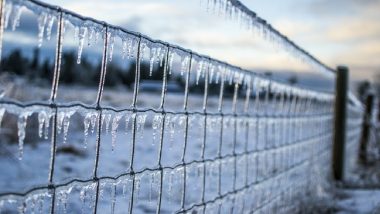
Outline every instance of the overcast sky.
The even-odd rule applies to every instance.
[[[257,68],[307,70],[310,69],[298,61],[290,58],[286,54],[244,29],[235,20],[228,20],[214,13],[210,7],[207,11],[206,0],[100,0],[49,0],[48,3],[56,4],[81,14],[122,26],[131,30],[138,31],[151,37],[164,40],[197,51],[242,67],[252,69]],[[331,67],[341,64],[348,65],[354,78],[370,78],[380,71],[380,0],[280,0],[243,0],[242,2],[284,34]]]

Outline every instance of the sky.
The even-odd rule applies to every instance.
[[[237,21],[226,18],[213,8],[207,5],[208,0],[143,0],[80,0],[46,0],[47,3],[58,5],[83,15],[102,20],[114,25],[118,25],[130,30],[137,31],[156,39],[160,39],[233,64],[248,69],[255,69],[309,71],[313,69],[291,56],[269,42],[264,40],[259,36],[245,29]],[[242,0],[242,2],[277,29],[289,38],[311,53],[329,66],[334,68],[338,65],[344,64],[350,68],[352,79],[358,80],[363,79],[373,80],[375,75],[380,73],[380,0],[307,0]]]

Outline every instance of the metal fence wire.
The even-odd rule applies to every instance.
[[[50,86],[43,88],[51,91],[50,95],[39,97],[20,98],[4,93],[0,100],[0,124],[4,127],[14,117],[18,124],[12,130],[17,133],[18,145],[8,145],[22,164],[28,164],[28,153],[42,162],[48,160],[43,167],[33,169],[38,175],[38,179],[26,178],[21,191],[11,185],[3,185],[0,194],[0,207],[1,213],[125,213],[167,212],[182,213],[291,213],[299,211],[301,199],[318,197],[327,185],[330,174],[334,93],[322,92],[272,80],[266,77],[158,40],[92,19],[86,18],[66,10],[33,0],[2,0],[0,34],[3,47],[3,38],[18,28],[22,14],[33,14],[38,20],[38,46],[43,46],[50,36],[55,39],[56,48]],[[79,90],[70,91],[60,78],[64,73],[62,59],[66,47],[74,43],[78,51],[77,63],[81,64],[81,55],[86,43],[99,48],[99,57],[93,60],[102,60],[97,80],[99,86],[96,94]],[[119,57],[128,64],[135,66],[131,88],[119,95],[116,102],[109,101],[109,95],[115,92],[105,84],[112,64]],[[348,134],[350,148],[355,148],[361,131],[355,128],[362,118],[361,107],[349,104]],[[37,153],[27,144],[29,129],[38,132],[42,149]],[[160,93],[153,94],[142,90],[147,78],[159,82]],[[86,152],[77,154],[83,158],[73,162],[70,155],[65,155],[72,146]],[[61,168],[70,161],[80,168],[77,174]],[[180,84],[179,91],[173,92],[173,82]],[[145,63],[150,68],[143,70]],[[33,120],[38,126],[33,129]]]

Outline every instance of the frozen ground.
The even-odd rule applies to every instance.
[[[336,213],[340,214],[371,213],[380,213],[380,189],[376,190],[352,190],[346,189],[348,190],[339,190],[341,195],[342,193],[344,197],[338,200],[336,204],[337,209]]]

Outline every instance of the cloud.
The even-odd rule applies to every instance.
[[[380,56],[380,41],[376,40],[372,41],[370,41],[359,43],[353,46],[350,51],[344,51],[338,55],[333,58],[332,60],[338,60],[342,61],[358,66],[358,65],[363,66],[375,66],[380,67],[380,61],[378,60]]]
[[[339,42],[350,42],[361,41],[371,39],[376,39],[380,38],[380,26],[379,22],[375,20],[361,19],[348,19],[344,24],[331,27],[328,31],[326,36],[332,41]]]
[[[312,23],[308,23],[304,21],[300,20],[284,19],[280,19],[276,21],[273,24],[279,31],[285,35],[290,38],[301,35],[308,35],[314,30],[316,26]]]
[[[332,0],[334,1],[328,0],[316,0],[314,1],[308,2],[304,4],[309,10],[311,12],[319,16],[323,15],[326,16],[349,15],[353,15],[353,13],[361,13],[361,11],[370,9],[371,8],[379,8],[380,4],[380,0]]]

